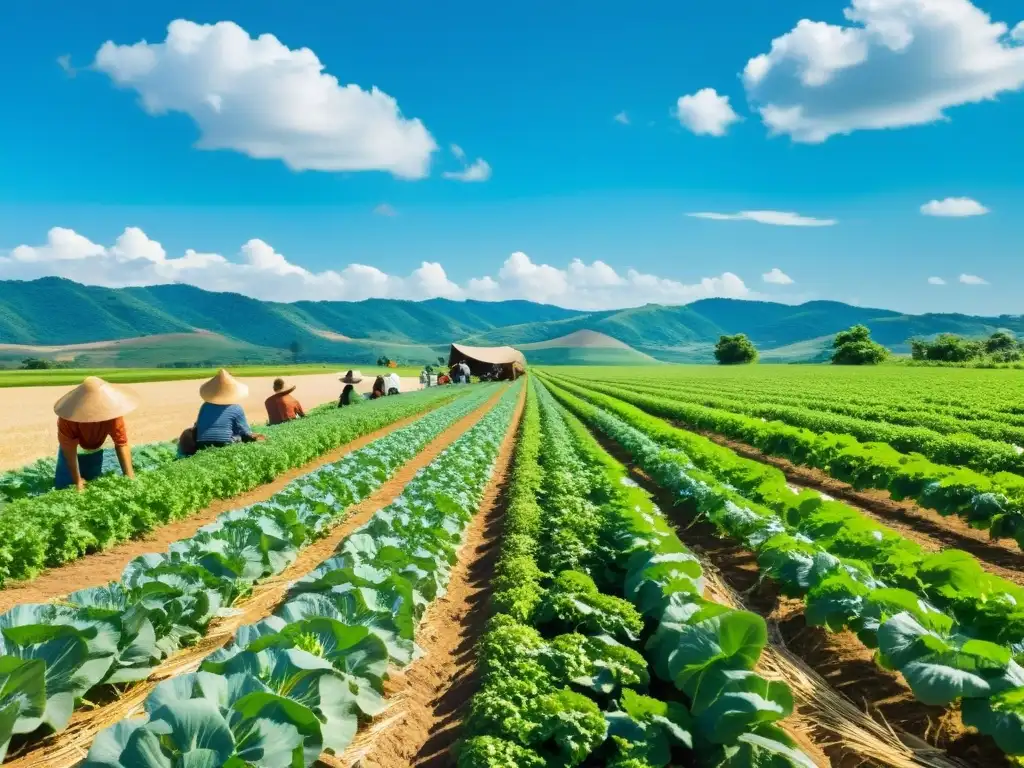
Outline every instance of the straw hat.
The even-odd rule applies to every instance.
[[[238,381],[222,368],[216,375],[201,386],[199,392],[203,400],[208,403],[218,405],[232,405],[237,404],[249,394],[248,386]]]
[[[70,421],[84,423],[105,421],[124,416],[138,407],[138,396],[129,389],[117,387],[97,377],[89,376],[80,385],[60,398],[54,405],[55,415]]]
[[[340,379],[343,383],[354,384],[361,382],[363,378],[359,370],[352,370],[341,376]]]
[[[284,395],[289,394],[296,389],[296,385],[288,383],[284,378],[277,378],[273,383],[273,389],[275,393]]]

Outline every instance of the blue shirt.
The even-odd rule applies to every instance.
[[[244,411],[240,405],[217,405],[205,402],[200,408],[196,423],[196,442],[229,443],[244,437],[249,437],[251,433]]]

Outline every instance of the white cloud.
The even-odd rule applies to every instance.
[[[141,97],[141,106],[152,116],[176,111],[189,115],[200,130],[199,149],[230,149],[258,159],[279,159],[295,170],[346,171],[382,170],[401,178],[416,179],[428,176],[431,155],[438,147],[420,120],[404,118],[395,99],[375,87],[365,91],[357,85],[341,85],[335,77],[326,73],[316,54],[308,48],[290,49],[270,33],[254,38],[235,23],[199,24],[179,19],[169,23],[165,42],[150,44],[144,40],[129,46],[106,41],[96,53],[94,67],[110,76],[118,86],[135,90]]]
[[[950,197],[942,200],[933,200],[921,206],[919,211],[924,215],[936,217],[968,217],[986,215],[990,210],[974,199],[963,197],[956,198]]]
[[[574,260],[565,268],[535,263],[525,254],[517,251],[506,259],[496,274],[470,279],[463,286],[451,280],[439,262],[424,262],[406,276],[390,275],[370,265],[351,264],[341,269],[314,272],[293,263],[267,243],[255,238],[245,243],[234,258],[188,249],[180,257],[169,257],[160,243],[148,237],[141,229],[129,227],[107,248],[72,230],[61,228],[51,229],[43,246],[20,245],[0,259],[0,279],[33,279],[53,274],[87,284],[116,287],[179,283],[195,285],[208,290],[240,293],[258,298],[277,301],[316,300],[358,300],[373,297],[420,299],[442,296],[454,299],[474,298],[488,300],[520,298],[584,309],[600,309],[637,306],[652,302],[678,304],[715,296],[742,298],[755,296],[738,276],[730,272],[689,283],[631,270],[621,274],[605,262]]]
[[[789,285],[794,283],[794,280],[789,276],[777,267],[762,275],[763,281],[770,284],[783,285]]]
[[[741,119],[730,106],[729,97],[719,95],[714,88],[704,88],[693,94],[680,97],[677,102],[675,115],[682,125],[697,135],[708,135],[720,137],[725,135],[730,125]]]
[[[1011,34],[1006,23],[996,22],[969,0],[853,0],[845,12],[846,26],[802,19],[793,30],[772,41],[770,51],[748,60],[743,75],[749,101],[756,105],[764,123],[773,133],[789,135],[794,141],[815,143],[858,130],[894,128],[925,124],[946,118],[945,111],[955,106],[995,99],[999,94],[1024,88],[1024,46],[1014,44],[1021,39],[1020,25]]]
[[[613,119],[617,122],[624,125],[629,125],[630,121],[629,117],[626,111],[621,111],[615,115]]]
[[[373,212],[377,215],[387,217],[394,217],[398,215],[396,209],[388,203],[381,203],[375,207]]]
[[[482,182],[490,179],[492,172],[490,165],[483,158],[478,158],[475,162],[467,166],[462,171],[444,171],[443,178],[465,182]]]
[[[451,153],[460,161],[465,161],[466,155],[464,150],[457,144],[452,143],[450,146]]]
[[[70,77],[73,77],[78,73],[71,62],[71,58],[70,54],[63,54],[57,57],[56,62],[65,73]]]
[[[819,227],[836,225],[837,219],[822,219],[804,216],[792,212],[774,211],[768,211],[743,211],[732,214],[709,212],[688,213],[687,216],[695,218],[719,221],[751,221],[767,225],[805,227]]]
[[[961,274],[959,277],[959,282],[966,285],[989,285],[988,281],[979,276],[968,274]]]
[[[1011,32],[1011,38],[1015,41],[1020,42],[1024,42],[1024,21],[1021,21],[1015,26]]]
[[[934,276],[928,278],[927,282],[931,285],[942,286],[946,284],[946,281],[940,277]]]

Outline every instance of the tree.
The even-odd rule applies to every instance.
[[[856,325],[837,334],[833,343],[832,363],[839,365],[872,365],[880,363],[888,357],[889,350],[871,340],[869,328],[862,325]]]
[[[293,363],[297,364],[301,355],[303,351],[303,348],[301,344],[298,340],[294,340],[290,343],[289,348],[293,359]]]
[[[722,335],[716,345],[714,355],[719,364],[727,365],[736,364],[748,364],[756,362],[758,358],[758,352],[756,348],[746,335],[741,333],[732,336]]]
[[[1020,360],[1022,356],[1022,351],[1021,346],[1013,334],[1005,331],[997,331],[988,338],[984,343],[984,351],[994,359],[1001,362],[1008,362]]]
[[[50,369],[54,367],[50,361],[39,358],[25,358],[22,362],[21,368],[24,370],[41,370]]]

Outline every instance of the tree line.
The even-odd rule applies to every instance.
[[[830,362],[837,365],[873,365],[881,363],[889,357],[890,351],[885,347],[871,340],[869,328],[859,324],[838,333],[833,340]],[[753,342],[743,333],[732,335],[722,335],[716,345],[714,355],[719,364],[727,365],[755,363],[758,359],[758,351]]]

